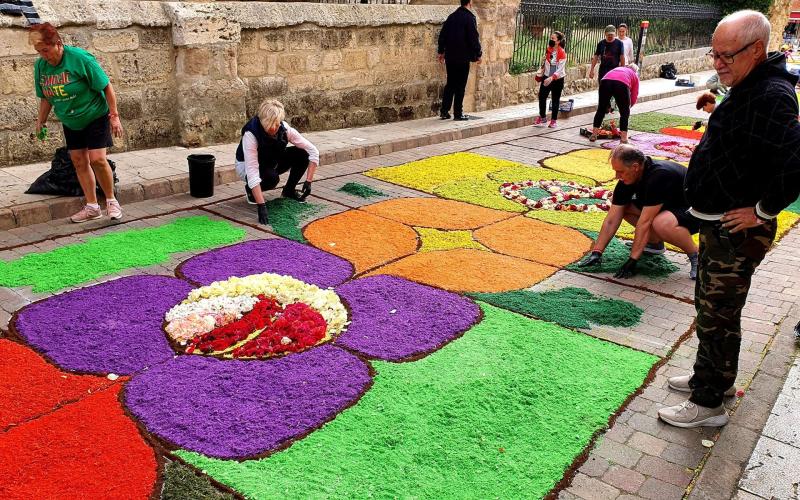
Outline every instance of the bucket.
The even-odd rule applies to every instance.
[[[208,154],[192,154],[187,157],[189,168],[189,176],[190,196],[198,198],[212,197],[214,193],[214,174],[215,156]]]

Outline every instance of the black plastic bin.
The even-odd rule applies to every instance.
[[[215,156],[208,154],[192,154],[187,157],[189,168],[189,175],[190,195],[197,198],[211,197],[214,193],[214,177]]]

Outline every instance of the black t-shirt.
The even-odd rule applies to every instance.
[[[663,205],[661,210],[676,209],[688,209],[689,205],[685,199],[683,187],[687,169],[678,163],[666,160],[653,160],[646,156],[644,171],[641,179],[636,184],[626,185],[622,181],[618,181],[613,193],[612,204],[617,205],[625,205],[632,203],[640,208],[650,206]]]
[[[624,45],[618,38],[609,43],[604,39],[598,43],[595,55],[600,56],[599,74],[601,79],[610,70],[620,65],[620,59],[624,52]]]

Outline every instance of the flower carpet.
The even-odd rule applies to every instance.
[[[118,225],[101,234],[69,239],[49,251],[25,246],[0,264],[0,286],[16,291],[31,289],[38,295],[15,312],[0,346],[0,498],[54,497],[109,498],[267,498],[457,497],[463,491],[476,498],[538,498],[546,496],[579,464],[586,451],[644,384],[689,325],[657,330],[647,300],[669,300],[677,312],[691,307],[683,296],[670,297],[669,283],[689,282],[672,255],[643,258],[639,272],[656,294],[637,286],[642,303],[628,301],[625,286],[608,280],[606,273],[622,264],[628,249],[614,238],[599,269],[589,271],[575,267],[594,239],[613,185],[606,149],[581,149],[545,159],[536,167],[465,152],[370,171],[367,176],[435,195],[429,198],[409,197],[356,182],[334,185],[342,194],[366,200],[357,209],[312,196],[306,205],[273,199],[269,227],[262,230],[213,216],[183,217],[143,228]],[[644,348],[630,339],[652,334]]]

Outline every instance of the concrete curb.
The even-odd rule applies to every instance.
[[[531,107],[531,115],[521,118],[502,119],[489,122],[476,121],[456,129],[352,146],[321,152],[320,165],[328,165],[436,144],[533,125],[535,112]],[[0,209],[0,230],[6,230],[68,217],[79,210],[83,204],[82,197],[58,197],[7,208]],[[122,205],[147,200],[152,200],[176,194],[188,193],[189,189],[188,173],[138,183],[120,184],[116,186],[116,196]],[[215,185],[226,184],[239,180],[232,163],[226,163],[215,167]],[[667,92],[640,97],[639,102],[658,100],[698,91],[706,86],[680,88]],[[566,118],[595,112],[596,104],[575,107],[571,112],[562,114]]]

